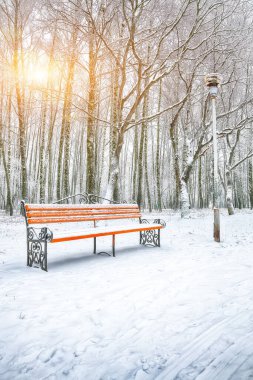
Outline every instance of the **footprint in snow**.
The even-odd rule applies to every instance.
[[[99,319],[99,317],[94,315],[92,316],[89,317],[89,318],[92,323],[96,326],[102,327],[101,326],[103,325],[101,319]]]
[[[156,378],[159,374],[165,367],[167,362],[167,358],[160,355],[156,355],[153,359],[149,360],[143,359],[141,361],[141,367],[137,372],[135,378],[135,380],[152,380]]]
[[[64,352],[60,349],[55,349],[51,350],[44,350],[40,353],[38,357],[43,363],[47,363],[50,362],[50,365],[55,366],[63,362],[65,357],[64,354]]]

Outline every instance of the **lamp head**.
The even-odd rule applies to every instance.
[[[216,97],[218,92],[218,88],[222,81],[222,77],[220,74],[216,73],[210,73],[205,76],[205,83],[208,88],[209,88],[209,92],[212,98],[214,98]]]
[[[215,85],[211,85],[207,87],[209,87],[209,93],[211,97],[216,97],[218,93],[218,87]]]

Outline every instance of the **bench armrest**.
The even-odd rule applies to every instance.
[[[146,218],[144,219],[140,218],[140,223],[143,224],[159,224],[163,226],[164,227],[166,227],[166,222],[162,219],[146,219]]]

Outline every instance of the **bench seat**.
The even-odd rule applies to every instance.
[[[133,224],[129,224],[118,226],[111,226],[91,228],[87,228],[83,230],[76,232],[54,233],[53,240],[52,238],[51,243],[55,243],[81,239],[98,237],[115,235],[134,232],[138,232],[151,230],[164,228],[162,225],[152,224],[145,224],[135,223]]]

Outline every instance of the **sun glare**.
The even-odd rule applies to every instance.
[[[43,87],[47,86],[48,81],[57,83],[59,76],[59,68],[54,64],[53,63],[49,69],[48,64],[48,62],[37,62],[39,61],[34,62],[30,59],[25,66],[24,74],[24,78],[26,83],[31,86],[39,87]]]
[[[28,79],[31,84],[40,85],[45,85],[47,84],[48,76],[48,71],[45,69],[40,67],[36,67],[36,65],[28,74]]]

